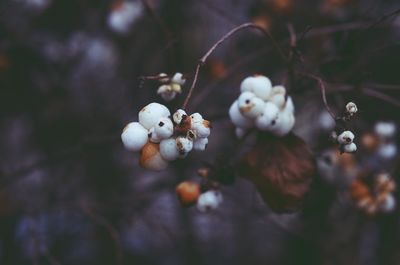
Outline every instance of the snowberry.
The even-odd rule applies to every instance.
[[[265,103],[265,104],[263,112],[258,116],[255,122],[257,128],[260,130],[264,131],[269,130],[278,117],[279,111],[278,107],[274,104],[270,102]]]
[[[170,118],[160,118],[156,125],[154,127],[154,131],[160,139],[166,139],[172,136],[174,132],[174,126]]]
[[[185,155],[190,152],[193,148],[193,141],[185,137],[181,136],[180,136],[176,138],[176,146],[178,150],[180,155]]]
[[[196,183],[189,181],[185,181],[181,183],[176,187],[176,193],[181,204],[186,207],[194,205],[197,201],[200,195],[200,185]]]
[[[208,143],[208,138],[199,138],[195,140],[193,144],[193,149],[202,151],[205,150],[206,147]]]
[[[179,152],[177,148],[176,141],[174,138],[168,138],[170,139],[165,139],[160,142],[160,153],[163,159],[167,160],[168,161],[172,161],[176,160],[179,156]]]
[[[200,195],[197,201],[197,209],[202,212],[207,212],[207,211],[216,209],[221,204],[223,199],[222,196],[221,192],[213,190],[210,190]]]
[[[176,96],[176,95],[181,92],[174,91],[173,87],[170,85],[162,85],[158,88],[157,93],[157,94],[161,96],[164,100],[168,102],[169,101],[173,100]]]
[[[187,80],[183,78],[183,74],[181,73],[174,73],[176,74],[172,77],[171,82],[181,85],[185,85],[184,84],[186,81]]]
[[[250,119],[242,115],[240,111],[239,112],[238,100],[234,101],[229,110],[229,115],[232,122],[232,123],[238,127],[246,129],[246,128],[250,128],[254,125],[253,120]]]
[[[285,104],[285,100],[286,90],[284,86],[275,86],[271,88],[273,89],[272,90],[271,94],[268,100],[275,104],[278,108],[282,109],[283,108]]]
[[[151,142],[155,143],[159,143],[161,140],[161,139],[155,131],[155,129],[153,126],[148,132],[148,137]]]
[[[292,98],[289,96],[288,96],[284,107],[284,111],[292,113],[294,113],[295,109],[295,108]]]
[[[375,124],[375,133],[382,138],[390,138],[394,136],[396,132],[396,125],[392,122],[382,122],[382,121]]]
[[[270,80],[267,77],[260,75],[256,76],[253,76],[245,78],[242,82],[240,86],[241,92],[246,92],[246,91],[254,93],[256,96],[266,101],[269,97],[272,89],[272,85]]]
[[[209,136],[210,134],[210,130],[211,126],[209,121],[203,119],[201,115],[199,113],[195,113],[190,116],[191,118],[191,127],[195,133],[196,135],[196,137],[204,138]]]
[[[358,112],[357,105],[355,104],[356,103],[350,102],[346,104],[346,112],[350,115],[352,116],[353,115]]]
[[[294,114],[289,112],[283,111],[281,111],[278,116],[276,120],[271,125],[271,132],[279,136],[283,136],[290,132],[294,126],[295,122]]]
[[[355,143],[349,143],[351,144],[347,144],[341,145],[341,148],[342,152],[347,153],[353,153],[357,151],[357,147]]]
[[[390,159],[394,158],[397,154],[397,147],[395,143],[384,143],[379,147],[377,151],[378,155],[384,159]]]
[[[161,104],[157,103],[150,103],[142,109],[139,113],[139,123],[144,127],[149,130],[156,125],[160,118],[168,117],[170,116],[170,112],[167,107]]]
[[[188,116],[186,112],[184,110],[180,109],[178,109],[173,115],[173,121],[177,124],[179,125],[184,117]]]
[[[396,201],[393,195],[389,194],[387,194],[384,199],[380,206],[380,210],[381,208],[382,212],[386,212],[385,213],[391,212],[395,209],[396,205]]]
[[[125,148],[131,151],[138,151],[147,143],[148,137],[148,132],[140,123],[136,122],[131,122],[124,128],[122,133],[121,135],[121,139]]]
[[[148,169],[158,171],[166,169],[168,165],[168,161],[164,160],[160,153],[159,148],[159,144],[154,143],[150,142],[147,142],[144,146],[141,151],[140,158],[139,162],[142,167]]]
[[[143,12],[143,8],[141,4],[137,2],[127,1],[118,1],[114,8],[109,15],[108,20],[108,24],[111,29],[116,32],[120,34],[128,34],[133,24],[140,16]]]
[[[254,119],[263,112],[264,107],[265,103],[263,100],[257,97],[251,92],[244,92],[239,96],[238,100],[238,104],[240,112],[246,117]]]
[[[337,140],[339,144],[349,144],[353,142],[355,136],[354,135],[352,132],[347,130],[348,131],[345,131],[338,135]]]

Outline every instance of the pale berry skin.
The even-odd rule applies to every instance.
[[[284,107],[284,111],[287,112],[293,113],[295,112],[295,108],[292,98],[289,96],[288,96]]]
[[[387,213],[394,211],[396,207],[396,201],[393,195],[389,194],[387,194],[384,201],[383,202],[380,206],[381,211]]]
[[[139,123],[144,127],[149,130],[156,125],[159,119],[162,118],[168,117],[171,115],[170,112],[167,107],[161,104],[157,103],[150,103],[142,109],[139,113]]]
[[[377,152],[379,156],[383,158],[384,159],[390,159],[394,158],[397,154],[397,147],[395,143],[385,143],[379,147]]]
[[[123,5],[119,9],[112,11],[109,15],[108,20],[108,24],[111,29],[115,32],[122,34],[128,34],[132,26],[142,13],[143,9],[138,3],[126,1],[124,1]]]
[[[169,138],[173,135],[174,131],[174,126],[172,121],[168,118],[161,118],[157,123],[154,128],[154,130],[157,135],[160,139],[165,139]]]
[[[149,141],[150,141],[154,143],[158,143],[162,140],[161,139],[157,134],[155,131],[155,128],[153,127],[148,131],[148,135]]]
[[[351,144],[353,141],[355,137],[353,133],[350,131],[346,131],[342,132],[342,133],[338,135],[337,140],[339,144]]]
[[[284,86],[274,86],[273,88],[272,86],[272,91],[270,96],[268,100],[275,104],[278,108],[283,109],[285,105],[285,98],[286,90]]]
[[[254,124],[253,120],[246,117],[242,115],[239,109],[238,103],[237,99],[236,101],[234,101],[229,110],[229,115],[232,122],[232,123],[238,127],[246,129],[249,128],[251,128]]]
[[[353,115],[358,112],[357,105],[355,103],[351,102],[350,102],[346,104],[346,110],[348,114]]]
[[[177,73],[172,77],[171,82],[181,85],[184,85],[186,81],[187,80],[183,78],[183,74],[181,73]]]
[[[346,144],[341,146],[342,151],[345,153],[353,153],[357,151],[357,147],[355,143],[349,143],[351,144]]]
[[[206,212],[211,210],[215,210],[222,203],[223,197],[222,199],[222,194],[218,191],[210,190],[200,195],[197,201],[197,209],[202,212]]]
[[[275,122],[275,124],[271,126],[271,132],[278,136],[283,136],[287,134],[293,129],[295,122],[295,118],[293,113],[283,111],[279,113],[278,117]]]
[[[148,132],[140,123],[136,122],[131,122],[125,127],[121,135],[121,139],[125,148],[128,150],[133,151],[137,151],[141,150],[148,140]]]
[[[184,115],[188,116],[187,115],[187,113],[183,110],[182,109],[178,109],[173,115],[173,120],[176,124],[180,124]]]
[[[261,99],[255,96],[253,93],[249,92],[245,92],[241,94],[238,99],[238,103],[239,109],[242,115],[249,118],[254,119],[263,112],[264,106],[265,106],[265,102]]]
[[[176,138],[176,146],[178,150],[181,155],[184,155],[190,152],[193,148],[193,141],[190,140],[185,137],[181,137],[181,136]]]
[[[263,131],[267,131],[271,129],[271,127],[278,117],[279,113],[279,108],[278,110],[277,106],[270,102],[267,102],[264,107],[263,113],[256,118],[255,124],[258,129]]]
[[[203,151],[206,149],[208,142],[208,138],[200,138],[196,139],[193,143],[193,149]]]
[[[165,139],[160,142],[160,153],[163,159],[164,159],[168,161],[172,161],[176,160],[179,156],[179,152],[176,146],[176,140],[173,138],[168,138],[170,139]]]
[[[170,85],[162,85],[158,88],[157,92],[164,100],[168,102],[173,100],[176,97],[177,93],[178,92],[174,91]]]
[[[386,122],[380,121],[382,122],[377,122],[374,129],[376,134],[380,137],[383,138],[390,138],[394,136],[396,132],[396,127],[395,123],[391,122]]]
[[[256,96],[264,100],[268,99],[270,95],[272,90],[272,86],[271,82],[267,77],[263,76],[259,75],[261,76],[253,76],[245,78],[242,82],[240,86],[241,92],[246,92],[246,91],[254,93]]]

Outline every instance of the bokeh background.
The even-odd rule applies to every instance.
[[[347,194],[349,184],[359,173],[388,172],[397,180],[400,176],[397,151],[398,135],[391,140],[391,154],[380,149],[367,151],[362,148],[361,137],[374,131],[374,124],[380,121],[399,122],[400,92],[400,3],[396,0],[254,0],[125,0],[126,2],[102,0],[1,0],[0,8],[0,264],[10,265],[25,264],[254,264],[369,264],[400,264],[400,211],[370,217],[357,210]],[[150,172],[138,167],[138,155],[124,150],[119,136],[126,123],[137,120],[137,111],[150,102],[164,102],[156,93],[158,83],[154,81],[141,82],[139,76],[181,72],[192,78],[198,59],[226,32],[245,22],[254,22],[271,33],[285,53],[291,52],[289,28],[293,27],[297,40],[295,70],[320,76],[326,82],[328,102],[334,111],[340,112],[348,101],[356,102],[360,111],[352,126],[361,150],[357,154],[340,156],[328,139],[334,124],[324,109],[318,84],[314,80],[296,74],[290,90],[297,109],[295,132],[305,140],[316,155],[323,186],[316,186],[320,194],[318,207],[308,208],[306,217],[299,212],[283,214],[274,213],[262,200],[253,184],[238,177],[234,184],[222,188],[224,202],[217,210],[204,214],[193,208],[181,208],[175,195],[175,186],[184,179],[197,179],[196,170],[206,162],[213,163],[218,155],[230,156],[229,149],[236,141],[227,113],[230,105],[238,95],[241,80],[250,74],[263,73],[277,85],[287,80],[288,68],[268,39],[255,30],[242,31],[228,40],[213,53],[200,73],[198,85],[188,107],[189,111],[198,111],[214,123],[209,145],[205,152],[193,152],[184,160],[175,162],[164,172]],[[173,110],[180,106],[189,87],[188,81],[182,94],[167,105]],[[129,2],[127,15],[114,14]]]

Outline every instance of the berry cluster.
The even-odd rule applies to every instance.
[[[182,87],[186,81],[186,80],[181,73],[175,73],[173,77],[172,78],[168,78],[168,76],[164,73],[160,73],[162,74],[159,74],[160,79],[158,80],[163,84],[158,88],[157,92],[166,102],[173,100],[176,96],[176,95],[181,93],[182,91]]]
[[[355,153],[357,150],[357,145],[353,142],[355,137],[354,133],[347,129],[347,124],[350,119],[356,114],[358,110],[356,104],[352,102],[346,103],[346,108],[345,115],[342,117],[336,118],[336,124],[335,131],[332,132],[332,136],[333,140],[337,142],[340,146],[340,153]]]
[[[291,131],[295,123],[294,110],[294,105],[291,97],[286,95],[286,89],[282,86],[272,86],[271,82],[267,77],[260,75],[246,77],[240,85],[241,95],[234,101],[229,110],[230,119],[236,127],[236,134],[240,139],[248,129],[255,127],[262,131],[268,131],[278,136],[282,136],[285,135]]]
[[[397,154],[397,146],[395,142],[396,130],[396,125],[392,122],[380,121],[375,124],[375,128],[374,129],[375,133],[378,138],[378,155],[384,159],[390,159],[394,158]]]
[[[350,194],[357,207],[361,210],[370,215],[374,215],[379,212],[390,212],[394,210],[396,205],[396,201],[394,197],[393,193],[396,187],[396,184],[392,178],[388,174],[384,173],[379,173],[373,180],[372,185],[369,186],[367,182],[363,179],[359,178],[354,180],[351,185],[350,190]]]
[[[210,122],[204,119],[198,112],[188,116],[185,111],[180,109],[173,114],[172,121],[170,111],[164,105],[157,103],[150,103],[139,112],[138,118],[139,122],[131,122],[123,130],[121,137],[123,143],[126,148],[131,151],[141,151],[140,158],[140,165],[146,169],[157,170],[163,170],[168,166],[168,162],[180,158],[184,158],[192,149],[199,150],[204,150],[208,142],[208,137],[210,134]]]
[[[184,181],[178,185],[176,189],[176,193],[180,202],[183,206],[188,207],[192,206],[196,204],[198,210],[202,212],[206,212],[211,210],[215,210],[221,204],[223,200],[222,193],[217,189],[213,189],[207,190],[203,192],[199,184],[195,182],[189,181]]]

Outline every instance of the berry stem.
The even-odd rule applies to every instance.
[[[268,31],[263,28],[252,23],[245,23],[233,29],[226,34],[213,45],[200,59],[196,67],[195,73],[192,84],[181,108],[185,110],[192,95],[197,82],[200,69],[205,63],[208,57],[225,41],[233,35],[238,32],[244,29],[251,28],[256,29],[262,32],[265,36],[271,40],[273,45],[277,50],[285,61],[288,60],[285,54],[276,41]]]

